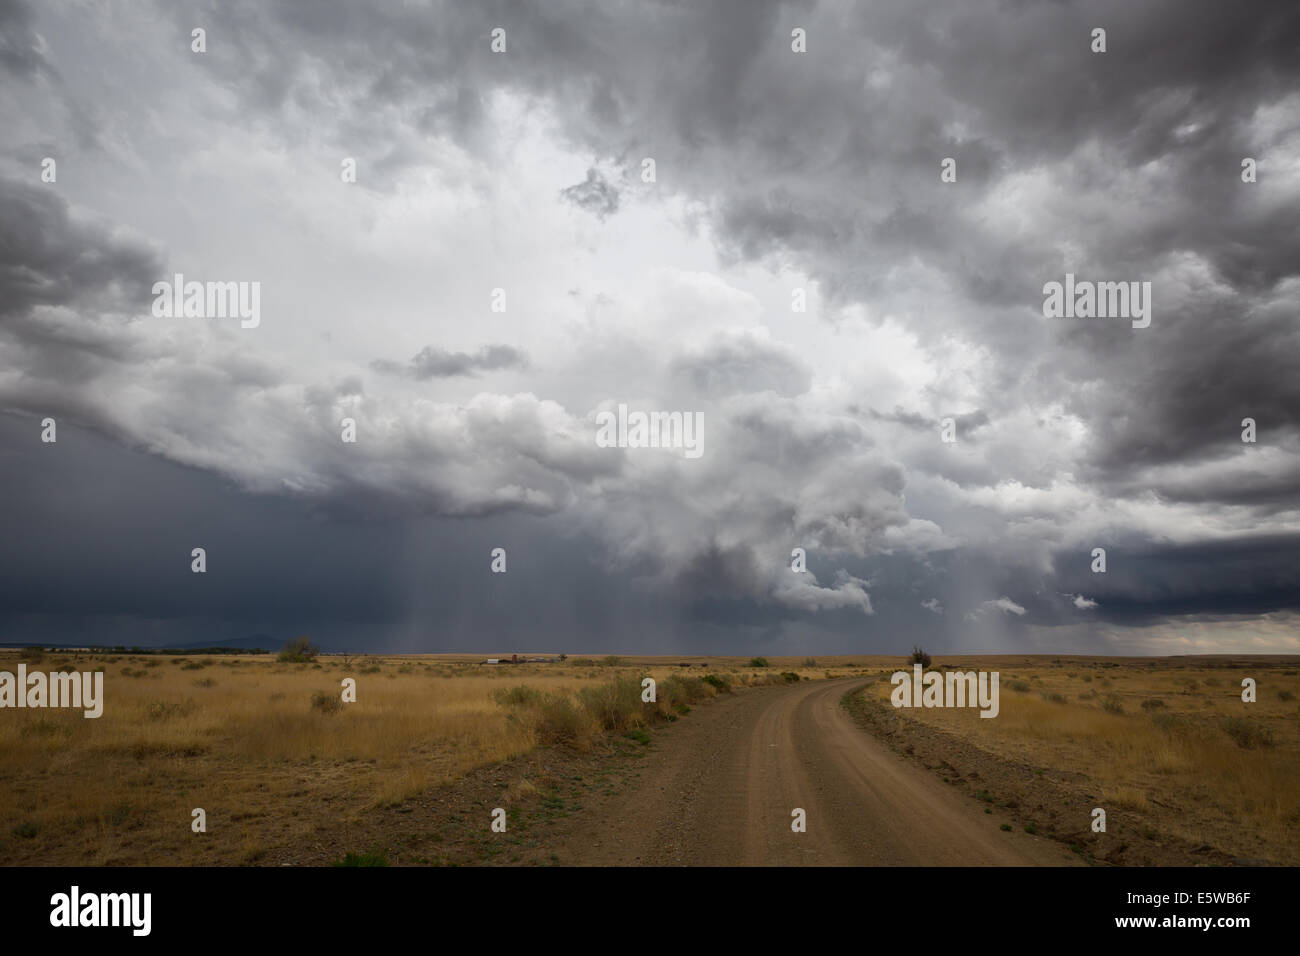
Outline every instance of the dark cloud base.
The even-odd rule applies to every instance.
[[[1035,649],[1054,634],[1084,650],[1107,630],[1247,621],[1300,610],[1300,377],[1300,226],[1294,189],[1300,5],[1189,0],[916,4],[910,0],[845,5],[741,0],[699,4],[489,3],[375,7],[322,3],[164,4],[152,25],[183,48],[195,22],[207,23],[213,43],[202,61],[163,59],[151,87],[197,82],[226,99],[260,148],[361,153],[362,195],[377,203],[438,164],[430,142],[459,155],[448,191],[494,173],[509,157],[491,108],[497,93],[553,115],[555,141],[583,158],[546,196],[587,230],[622,223],[645,198],[636,163],[653,153],[663,174],[656,195],[689,204],[724,267],[775,267],[807,275],[833,323],[862,306],[873,334],[891,310],[930,358],[953,336],[980,355],[950,410],[971,457],[936,450],[936,409],[845,400],[842,417],[817,419],[808,398],[825,386],[814,354],[749,330],[609,365],[608,379],[662,365],[671,397],[706,407],[735,499],[700,506],[670,478],[641,484],[623,457],[595,457],[565,427],[588,411],[551,398],[556,376],[494,326],[487,344],[371,352],[326,380],[233,345],[224,334],[174,336],[136,321],[152,281],[171,274],[173,250],[31,181],[0,173],[0,521],[0,639],[161,644],[307,632],[328,646],[400,650],[521,649],[745,653]],[[132,165],[155,106],[107,40],[96,54],[118,69],[103,90],[77,84],[66,51],[85,50],[79,13],[0,0],[1,121],[25,132],[2,156],[27,174],[46,149],[80,151],[83,168]],[[1154,278],[1157,317],[1136,335],[1100,323],[1044,324],[1037,310],[1042,283],[1064,275]],[[1069,518],[1080,496],[1098,510],[1186,507],[1191,534],[1166,510],[1141,532],[1099,535],[1111,568],[1095,576]],[[386,453],[359,466],[333,440],[340,408],[380,408]],[[384,417],[386,390],[487,381],[508,391],[423,404],[413,422]],[[1070,415],[1087,431],[1074,461],[1037,460],[1021,421]],[[235,425],[222,409],[237,394],[244,414],[276,424],[279,458],[259,472],[259,445],[213,439]],[[1030,542],[997,499],[1006,486],[1042,491],[1059,481],[1068,491],[1042,497],[1041,536]],[[807,536],[829,543],[808,555],[818,587],[781,594],[780,568]],[[957,304],[935,305],[899,283],[920,265]],[[845,582],[867,582],[858,606],[810,608]],[[655,546],[655,533],[673,519],[690,525],[690,547]],[[1258,420],[1260,443],[1245,450],[1236,435],[1244,416]],[[1244,186],[1237,171],[1243,155],[1260,159],[1260,182]],[[510,56],[489,53],[488,32],[508,26]],[[938,159],[958,157],[959,181],[938,185]],[[809,54],[790,54],[791,27],[809,28]],[[648,520],[621,524],[606,509],[645,507]],[[41,416],[59,419],[58,444],[39,442]],[[487,572],[493,547],[508,549],[509,573]],[[208,574],[189,573],[189,550],[207,548]],[[1097,24],[1109,31],[1103,59],[1086,42]],[[938,529],[913,550],[908,521]],[[184,151],[149,162],[186,166]],[[233,446],[245,460],[213,462]]]
[[[416,652],[468,652],[510,648],[551,651],[697,653],[902,653],[915,638],[938,652],[970,652],[992,639],[1002,651],[1037,649],[1025,636],[1025,622],[1008,614],[975,623],[963,621],[960,610],[991,591],[1008,594],[1042,621],[1077,622],[1062,591],[1081,592],[1101,601],[1095,620],[1140,626],[1173,614],[1231,615],[1300,608],[1300,565],[1290,561],[1300,543],[1292,537],[1198,547],[1111,551],[1108,575],[1087,573],[1087,555],[1058,558],[1059,577],[1028,589],[1026,579],[991,570],[978,554],[957,550],[923,560],[899,555],[863,559],[851,570],[873,584],[874,615],[847,608],[804,615],[778,606],[728,598],[728,575],[746,574],[744,556],[716,552],[699,560],[699,579],[681,578],[670,597],[602,561],[603,545],[573,534],[554,518],[348,520],[310,500],[248,494],[218,477],[129,450],[91,432],[64,425],[54,446],[40,443],[38,423],[24,417],[0,416],[0,513],[9,546],[0,551],[0,641],[166,646],[268,635],[277,642],[304,632],[329,648]],[[914,624],[919,603],[934,597],[946,610],[921,634]],[[507,548],[507,574],[488,572],[494,547]],[[190,550],[207,548],[208,573],[191,573]],[[808,569],[824,579],[833,571],[813,554]],[[1124,561],[1142,573],[1124,574]]]

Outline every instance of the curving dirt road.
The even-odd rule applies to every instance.
[[[838,702],[849,689],[867,684],[861,677],[749,691],[707,704],[659,735],[658,747],[648,755],[631,788],[581,812],[558,849],[562,862],[589,865],[1080,865],[1076,857],[1060,844],[1017,831],[1007,832],[973,800],[956,794],[934,775],[897,757],[852,721]],[[806,833],[791,831],[794,808],[806,810]]]

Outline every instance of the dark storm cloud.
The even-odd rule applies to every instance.
[[[1276,534],[1241,539],[1172,545],[1136,541],[1122,542],[1107,548],[1107,572],[1091,574],[1091,557],[1088,551],[1057,557],[1058,581],[1064,590],[1081,593],[1099,604],[1093,613],[1101,618],[1126,623],[1155,620],[1177,614],[1259,614],[1296,607],[1300,587],[1300,535]]]
[[[1300,467],[1293,458],[1265,463],[1245,450],[1233,463],[1242,467],[1214,467],[1220,463],[1211,463],[1204,475],[1193,473],[1184,479],[1168,478],[1161,482],[1160,495],[1164,500],[1196,504],[1226,503],[1257,509],[1262,523],[1266,523],[1268,515],[1293,509],[1297,489],[1300,485]]]
[[[162,272],[160,256],[141,241],[123,238],[106,225],[71,218],[66,200],[49,187],[6,179],[0,180],[0,319],[26,315],[38,306],[84,306],[93,302],[98,313],[120,309],[133,310],[150,301],[150,287]]]
[[[30,79],[41,73],[51,72],[51,67],[41,51],[33,26],[33,19],[30,7],[21,0],[0,0],[0,68],[17,78]]]
[[[1292,88],[1300,67],[1292,53],[1300,39],[1300,13],[1291,4],[1259,4],[1245,11],[1216,3],[1161,0],[1136,7],[1120,0],[1079,5],[1029,0],[1003,4],[992,0],[932,7],[921,13],[905,0],[889,0],[857,7],[858,22],[881,46],[938,71],[946,94],[979,110],[983,127],[1003,140],[1062,155],[1094,136],[1124,143],[1137,164],[1168,151],[1171,129],[1205,109],[1212,116],[1243,117],[1256,105]],[[1153,111],[1153,94],[1166,90],[1184,93],[1176,107]],[[1107,29],[1108,51],[1104,60],[1091,52],[1091,31],[1098,26]]]
[[[617,211],[619,203],[619,192],[596,169],[590,168],[587,172],[585,181],[565,188],[560,193],[566,200],[602,220]]]
[[[219,347],[202,352],[149,326],[153,283],[168,273],[157,249],[125,230],[73,210],[52,185],[32,185],[7,179],[0,182],[0,356],[9,372],[0,381],[0,407],[54,418],[59,428],[76,423],[136,444],[145,424],[170,432],[165,439],[155,433],[148,442],[155,451],[164,454],[180,446],[211,449],[213,438],[231,427],[225,412],[235,394],[269,393],[285,382],[285,370],[262,356]]]
[[[436,651],[502,649],[718,651],[791,647],[783,627],[798,616],[784,608],[734,597],[753,593],[760,580],[752,551],[715,545],[698,556],[675,583],[671,600],[646,595],[629,576],[611,575],[584,557],[594,543],[557,540],[551,528],[512,521],[478,525],[412,520],[401,510],[385,521],[368,512],[357,521],[307,502],[241,494],[217,477],[117,447],[89,433],[64,428],[57,446],[42,445],[35,422],[3,416],[0,421],[6,468],[0,469],[0,519],[24,548],[0,550],[0,633],[4,640],[158,644],[226,640],[264,633],[277,642],[303,632],[330,648]],[[1060,557],[1062,581],[1099,600],[1098,619],[1142,623],[1193,608],[1219,614],[1285,605],[1300,581],[1276,573],[1300,543],[1293,537],[1208,547],[1111,551],[1110,574],[1090,575],[1087,554]],[[952,589],[962,577],[910,560],[875,557],[859,569],[882,594],[873,617],[833,609],[815,624],[815,644],[824,653],[905,650],[913,612],[923,598],[936,596],[947,609],[924,633],[925,646],[935,652],[967,650],[974,625],[1012,635],[1024,626],[1019,616],[988,611],[980,621],[961,623],[960,614],[984,588]],[[1001,569],[984,568],[996,578],[991,587],[1046,620],[1071,620],[1066,597],[1039,594]],[[509,549],[510,576],[484,574],[493,546]],[[197,576],[189,570],[191,547],[206,547],[209,571]],[[931,559],[938,567],[980,563],[978,552]],[[555,588],[555,568],[563,567],[567,587]],[[1223,580],[1225,559],[1238,570]]]
[[[474,375],[480,372],[524,368],[527,364],[527,357],[519,350],[507,345],[495,344],[479,348],[475,353],[453,352],[431,346],[425,347],[405,365],[386,360],[378,360],[372,363],[372,367],[385,373],[402,374],[418,380]]]
[[[831,321],[859,307],[869,327],[891,317],[925,350],[973,350],[978,360],[950,372],[934,402],[958,420],[961,449],[938,446],[936,409],[852,407],[853,418],[824,420],[797,403],[821,387],[807,354],[754,336],[722,337],[666,356],[667,377],[709,409],[711,454],[684,492],[651,468],[641,479],[619,454],[595,455],[563,408],[529,393],[430,405],[402,421],[355,377],[294,383],[269,359],[219,350],[177,360],[169,346],[139,337],[125,322],[163,271],[157,252],[74,215],[55,193],[12,181],[0,183],[0,339],[17,373],[0,390],[6,409],[74,408],[88,422],[102,415],[84,385],[117,373],[106,392],[136,395],[130,367],[150,365],[147,400],[132,413],[166,436],[153,450],[235,473],[262,492],[241,529],[274,528],[274,561],[243,553],[239,576],[201,597],[192,578],[168,578],[197,615],[259,620],[281,605],[301,619],[314,594],[329,594],[318,615],[386,622],[423,614],[459,635],[539,613],[541,634],[572,626],[588,629],[627,618],[775,639],[798,614],[820,607],[840,632],[934,629],[953,646],[973,635],[1019,646],[1030,623],[1144,622],[1184,613],[1240,613],[1296,606],[1293,542],[1254,533],[1297,508],[1300,228],[1286,144],[1297,141],[1285,98],[1300,86],[1300,10],[1295,4],[970,2],[636,4],[499,2],[360,7],[339,2],[163,5],[178,45],[203,24],[210,46],[194,73],[233,91],[251,132],[360,157],[364,189],[398,195],[406,177],[435,166],[442,186],[479,189],[514,141],[493,123],[493,96],[506,90],[549,119],[589,166],[586,182],[545,188],[602,220],[651,196],[683,198],[703,221],[723,264],[759,263],[811,277]],[[423,608],[402,607],[421,586],[382,553],[381,522],[413,511],[476,519],[439,526],[434,540],[450,548],[460,530],[485,554],[491,537],[530,527],[538,554],[563,528],[528,523],[586,503],[600,541],[664,583],[664,611],[613,574],[594,571],[569,537],[545,563],[572,573],[565,593],[534,578],[533,605],[421,550],[413,563],[443,585]],[[1109,575],[1086,575],[1056,550],[1085,492],[1102,508],[1152,498],[1255,520],[1236,543],[1170,543],[1156,520],[1114,551]],[[1071,272],[1088,279],[1153,279],[1153,325],[1041,318],[1042,284]],[[378,359],[372,369],[421,382],[527,367],[523,351],[493,344],[471,353],[427,347],[406,363]],[[82,563],[79,613],[186,613],[182,603],[149,604],[158,570],[124,566],[108,588]],[[27,81],[50,68],[29,7],[0,4],[0,71]],[[1036,433],[1020,424],[1051,405],[1080,420],[1078,458],[1032,448]],[[811,544],[817,583],[784,583],[791,541]],[[336,440],[340,415],[356,414],[372,458],[364,465]],[[34,458],[20,463],[14,500],[47,501]],[[1,606],[50,615],[58,596],[37,587],[31,600],[12,590]],[[158,512],[160,527],[178,529],[214,488],[202,484],[181,509]],[[610,182],[633,183],[641,156],[658,160],[655,191]],[[1059,483],[1083,490],[1007,504],[1020,490]],[[350,572],[341,555],[357,549],[388,575]],[[254,396],[238,429],[222,407],[233,394]],[[109,502],[124,515],[151,514],[151,495]],[[319,532],[297,509],[305,505],[349,531]],[[1241,418],[1258,420],[1260,446],[1242,448]],[[1241,157],[1261,160],[1259,183],[1240,182]],[[1089,52],[1091,27],[1107,28],[1109,53]],[[792,27],[809,29],[808,54],[790,53]],[[507,29],[509,53],[489,52],[489,30]],[[957,182],[939,182],[941,158],[957,159]],[[37,566],[53,571],[76,556],[50,553]],[[112,554],[90,537],[84,547],[108,565]],[[188,550],[179,535],[153,551]],[[449,144],[464,161],[437,163]],[[199,529],[221,541],[223,523]]]
[[[0,549],[0,642],[46,641],[153,646],[267,636],[269,649],[303,632],[328,649],[439,652],[596,652],[725,653],[733,649],[738,618],[698,623],[684,603],[644,592],[634,579],[611,575],[594,557],[598,543],[578,535],[558,536],[553,524],[517,516],[474,521],[412,517],[406,508],[387,516],[345,514],[309,500],[243,493],[219,477],[114,444],[88,431],[61,426],[57,444],[42,444],[37,421],[0,414],[0,516],[8,541],[24,544]],[[493,547],[507,549],[509,573],[490,574]],[[190,552],[195,546],[207,549],[207,573],[192,573]]]
[[[1091,138],[1115,147],[1129,168],[1160,158],[1174,161],[1169,175],[1184,184],[1177,210],[1156,210],[1144,255],[1182,240],[1205,242],[1211,251],[1246,258],[1234,237],[1264,255],[1266,282],[1290,273],[1290,261],[1244,220],[1222,189],[1204,190],[1241,159],[1236,140],[1255,109],[1296,88],[1300,12],[1286,4],[1262,5],[1248,13],[1217,3],[1110,4],[1084,9],[1053,3],[1000,4],[991,1],[917,10],[910,2],[858,5],[849,21],[839,23],[807,4],[712,3],[698,7],[652,5],[615,12],[598,4],[496,3],[371,11],[360,19],[348,4],[314,4],[309,15],[290,3],[221,10],[217,21],[234,43],[229,52],[214,44],[213,58],[262,110],[279,110],[292,89],[296,107],[312,105],[302,99],[335,91],[355,107],[352,121],[420,97],[477,103],[496,86],[557,95],[583,87],[599,93],[572,99],[563,119],[573,133],[612,156],[637,141],[670,139],[705,162],[691,172],[697,185],[720,191],[733,164],[720,154],[742,148],[750,186],[728,185],[722,219],[727,237],[754,256],[773,244],[811,251],[859,232],[862,207],[842,201],[850,176],[910,185],[869,225],[909,241],[942,239],[961,192],[915,188],[937,177],[937,158],[960,153],[961,182],[982,186],[995,173],[1068,157]],[[861,95],[872,62],[861,53],[883,53],[938,79],[938,89]],[[789,27],[797,23],[826,24],[803,59],[788,56]],[[487,33],[496,24],[507,28],[513,53],[497,56],[487,51]],[[1089,52],[1088,32],[1109,22],[1110,52],[1101,57]],[[1275,209],[1266,222],[1294,238],[1295,223]],[[973,138],[946,140],[943,125],[960,119]],[[465,138],[479,114],[472,110],[447,132]],[[661,70],[660,47],[674,50],[676,69]],[[810,179],[800,161],[819,157],[819,176]],[[1188,122],[1201,128],[1190,140],[1175,133]],[[1183,215],[1174,237],[1163,211]],[[381,61],[369,54],[380,41],[392,47]]]
[[[794,396],[807,392],[812,380],[812,370],[793,350],[765,338],[748,334],[733,334],[715,338],[699,349],[687,354],[677,356],[670,364],[669,373],[675,379],[699,394],[714,397],[769,390],[783,396]]]
[[[677,588],[687,600],[705,602],[721,599],[731,599],[738,595],[753,597],[761,594],[763,577],[752,550],[748,546],[726,547],[713,543],[693,557],[682,569],[676,582]],[[747,604],[739,609],[741,613],[750,612],[759,615],[753,619],[759,621],[763,612]]]
[[[907,411],[901,408],[896,408],[891,412],[883,412],[873,409],[861,410],[858,406],[854,405],[848,409],[853,414],[866,414],[869,418],[880,421],[887,421],[900,424],[910,429],[920,431],[932,430],[938,428],[938,422],[921,414]]]
[[[163,272],[158,254],[141,240],[128,238],[105,224],[71,216],[67,202],[50,187],[0,180],[0,350],[11,373],[0,385],[0,403],[9,408],[24,408],[44,414],[70,414],[86,422],[105,423],[101,399],[90,393],[103,379],[159,357],[162,349],[131,325],[130,316],[148,308],[151,284]]]
[[[1300,335],[1295,324],[1300,305],[1295,292],[1280,292],[1267,302],[1206,287],[1197,298],[1160,307],[1149,336],[1138,333],[1126,344],[1094,325],[1079,323],[1066,341],[1078,343],[1078,351],[1065,350],[1059,366],[1070,378],[1107,384],[1062,392],[1068,408],[1089,422],[1094,434],[1088,464],[1112,490],[1143,483],[1145,467],[1220,460],[1243,454],[1242,419],[1253,418],[1260,430],[1259,443],[1300,452],[1300,380],[1291,372],[1300,362]],[[1174,498],[1212,500],[1215,486],[1227,493],[1219,501],[1235,501],[1238,493],[1208,475],[1198,491],[1188,488],[1186,479],[1176,479],[1167,491]],[[1279,500],[1295,503],[1297,486],[1275,485]],[[1252,479],[1248,483],[1259,493],[1268,483]]]
[[[1276,427],[1295,428],[1294,376],[1275,373],[1300,361],[1300,342],[1278,325],[1297,307],[1295,289],[1277,295],[1277,283],[1300,270],[1300,221],[1282,203],[1254,202],[1238,177],[1241,156],[1269,153],[1249,128],[1259,109],[1294,91],[1300,78],[1300,8],[1280,2],[1244,10],[1215,2],[1089,5],[986,2],[919,8],[910,2],[857,5],[846,17],[805,4],[715,4],[610,9],[599,5],[506,3],[381,12],[359,19],[348,5],[317,4],[306,18],[272,6],[273,28],[255,30],[256,10],[227,13],[238,52],[216,59],[259,108],[278,110],[288,93],[309,97],[322,79],[353,104],[352,117],[381,116],[378,106],[430,98],[448,104],[449,134],[473,143],[482,98],[495,87],[550,95],[568,107],[560,116],[571,135],[601,155],[622,156],[635,147],[658,155],[676,185],[714,202],[719,246],[735,258],[795,257],[841,305],[888,289],[888,266],[916,256],[950,274],[975,302],[1024,310],[1040,307],[1042,284],[1067,272],[1150,276],[1174,252],[1195,253],[1227,287],[1214,311],[1190,322],[1171,313],[1167,295],[1157,301],[1159,330],[1131,337],[1049,329],[1064,347],[1022,364],[1016,325],[971,316],[964,332],[989,345],[1037,397],[1102,376],[1111,404],[1145,408],[1144,416],[1121,416],[1072,402],[1099,431],[1097,469],[1122,476],[1132,458],[1214,454],[1213,420],[1242,405],[1257,408]],[[1061,195],[1100,193],[1151,163],[1162,165],[1141,211],[1103,219],[1080,204],[1055,237],[1080,247],[1082,259],[1067,259],[1036,238],[1015,236],[977,213],[978,205],[1004,177],[1054,163]],[[810,29],[809,55],[789,55],[789,29],[796,24]],[[487,33],[495,24],[508,29],[510,54],[487,53]],[[938,184],[938,159],[957,158],[959,183]],[[1091,53],[1090,30],[1108,29],[1108,53]],[[869,82],[878,67],[893,77],[877,90]],[[1232,358],[1227,376],[1206,374],[1224,357]],[[674,70],[662,70],[659,49],[673,50]],[[381,62],[368,55],[379,44],[391,52]],[[1090,143],[1105,151],[1097,161],[1084,157]]]

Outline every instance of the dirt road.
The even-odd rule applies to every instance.
[[[973,800],[957,794],[933,774],[894,755],[854,723],[838,702],[843,694],[866,681],[850,679],[751,690],[700,707],[662,733],[629,788],[577,814],[556,849],[563,863],[590,865],[1078,865],[1077,858],[1057,842],[1016,831],[1007,832]],[[806,811],[806,833],[792,832],[793,809]]]

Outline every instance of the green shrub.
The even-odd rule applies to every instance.
[[[311,698],[311,707],[327,715],[337,714],[342,708],[341,696],[337,693],[322,691],[315,691]]]
[[[656,701],[643,703],[641,678],[631,675],[610,678],[601,683],[579,689],[575,696],[545,693],[524,684],[500,690],[493,695],[498,704],[511,710],[508,720],[519,722],[532,731],[540,744],[573,744],[585,748],[592,738],[603,732],[621,733],[635,740],[647,722],[658,717],[671,721],[690,712],[690,704],[711,697],[728,686],[725,681],[712,675],[696,677],[673,674],[657,684]]]
[[[1121,714],[1125,712],[1122,704],[1118,697],[1114,695],[1110,695],[1105,700],[1102,706],[1104,711],[1113,714]]]
[[[690,709],[688,705],[715,696],[718,692],[711,683],[704,678],[674,674],[660,682],[657,689],[657,699],[653,707],[655,713],[672,721],[679,715],[685,715]]]
[[[764,657],[756,657],[751,659],[748,666],[755,668],[765,668],[769,666],[769,662]]]
[[[671,703],[692,703],[714,696],[716,692],[711,683],[702,678],[673,674],[658,685],[658,699],[661,703],[666,700]]]
[[[791,672],[782,672],[781,677],[788,683],[797,683],[800,681],[800,677],[797,673]]]
[[[103,817],[104,822],[110,826],[119,827],[129,822],[135,814],[134,806],[127,802],[118,802],[104,812]]]
[[[634,676],[614,678],[602,684],[580,689],[578,698],[583,707],[595,718],[602,729],[609,731],[622,731],[639,726],[642,722],[641,682]]]
[[[298,636],[287,642],[278,655],[278,662],[305,663],[314,661],[320,652],[318,648],[305,636]]]
[[[908,660],[908,664],[913,664],[920,663],[923,668],[930,668],[932,661],[931,656],[919,646],[914,646],[913,651]]]
[[[1271,746],[1275,743],[1272,731],[1246,718],[1234,717],[1220,718],[1219,727],[1243,749],[1254,749]]]
[[[1145,710],[1149,711],[1163,708],[1166,706],[1163,700],[1151,698],[1143,700],[1140,706]]]
[[[1154,713],[1151,718],[1154,725],[1163,731],[1171,735],[1191,733],[1195,728],[1191,720],[1182,715],[1167,713]]]
[[[719,692],[731,692],[730,684],[723,678],[717,675],[711,674],[707,674],[700,679],[712,686]]]
[[[493,693],[494,700],[501,706],[510,707],[533,706],[541,703],[545,695],[538,689],[525,685],[518,685],[513,687],[498,690]]]
[[[532,729],[539,742],[546,745],[563,744],[583,746],[589,742],[596,729],[594,720],[571,699],[563,695],[543,695],[541,699],[527,706],[532,718]]]
[[[187,716],[193,712],[197,706],[193,699],[188,699],[182,703],[159,701],[151,701],[146,706],[146,713],[149,719],[161,721]]]

